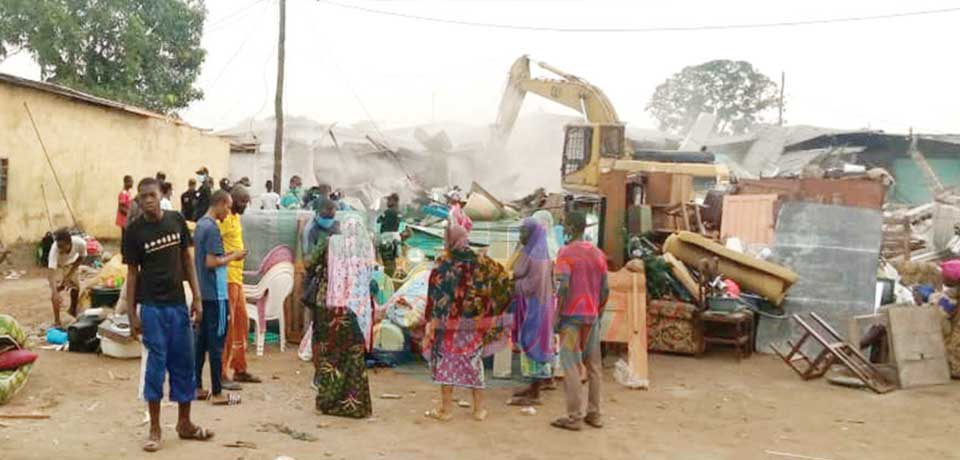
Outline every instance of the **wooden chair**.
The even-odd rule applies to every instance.
[[[805,380],[809,380],[822,377],[834,363],[840,363],[846,367],[869,388],[878,393],[886,393],[893,390],[895,386],[885,380],[876,368],[855,348],[846,343],[835,330],[814,312],[810,312],[809,316],[828,336],[822,335],[796,313],[790,317],[805,331],[795,345],[788,339],[787,344],[792,348],[786,353],[771,344],[771,349],[792,369]],[[802,349],[811,339],[823,349],[815,356],[811,357],[803,353]]]

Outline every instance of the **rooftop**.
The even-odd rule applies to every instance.
[[[142,108],[99,97],[56,84],[28,79],[0,72],[0,82],[21,87],[29,88],[78,101],[128,113],[134,115],[161,120],[183,126],[199,129],[178,118],[165,115]]]

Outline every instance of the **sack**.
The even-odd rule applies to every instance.
[[[298,353],[298,357],[303,361],[308,362],[312,361],[312,346],[313,324],[312,320],[308,325],[299,346]]]

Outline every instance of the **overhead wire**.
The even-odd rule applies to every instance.
[[[210,33],[216,31],[221,26],[231,21],[235,18],[245,13],[258,4],[269,0],[254,0],[254,1],[239,9],[238,9],[219,19],[215,22],[208,25],[206,33]]]
[[[261,27],[263,24],[262,20],[257,22],[257,23],[253,28],[249,29],[237,49],[224,65],[210,84],[211,86],[216,84],[220,80],[234,60],[237,58],[251,38]]]
[[[358,5],[340,3],[332,0],[316,0],[317,2],[340,8],[372,14],[451,25],[510,30],[567,33],[642,33],[708,31],[789,27],[871,21],[888,19],[956,13],[960,12],[960,7],[955,7],[861,16],[854,16],[760,23],[726,24],[708,24],[688,26],[669,26],[626,28],[561,27],[480,22],[474,21],[426,16],[371,8]]]

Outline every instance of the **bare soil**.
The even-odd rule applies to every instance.
[[[210,442],[182,441],[175,437],[176,406],[163,404],[164,441],[161,452],[147,455],[139,449],[146,432],[144,405],[136,399],[140,361],[123,361],[96,355],[43,350],[26,387],[12,402],[0,408],[0,414],[49,414],[46,420],[0,420],[0,459],[218,459],[271,460],[283,455],[298,459],[490,459],[527,460],[551,458],[618,459],[863,459],[882,460],[959,458],[960,400],[957,384],[876,395],[868,391],[831,386],[823,380],[804,382],[776,358],[760,354],[738,363],[732,353],[719,349],[701,358],[651,355],[651,390],[633,392],[617,385],[606,370],[601,404],[608,425],[600,430],[588,428],[578,434],[551,429],[548,422],[562,413],[563,397],[559,391],[548,392],[534,416],[504,404],[516,382],[493,381],[487,395],[490,417],[483,423],[473,421],[464,407],[452,422],[442,423],[423,418],[423,412],[436,404],[439,392],[419,366],[374,371],[370,373],[375,417],[359,421],[318,415],[313,409],[312,366],[298,360],[293,346],[282,353],[274,346],[263,357],[249,356],[251,371],[266,379],[263,384],[244,386],[241,406],[215,407],[205,403],[194,403],[194,421],[217,432]],[[45,280],[36,276],[17,280],[0,280],[0,312],[12,314],[27,328],[38,331],[51,321]],[[256,448],[224,447],[241,440]],[[402,399],[380,399],[383,393],[400,394]],[[469,400],[467,392],[456,395]]]

